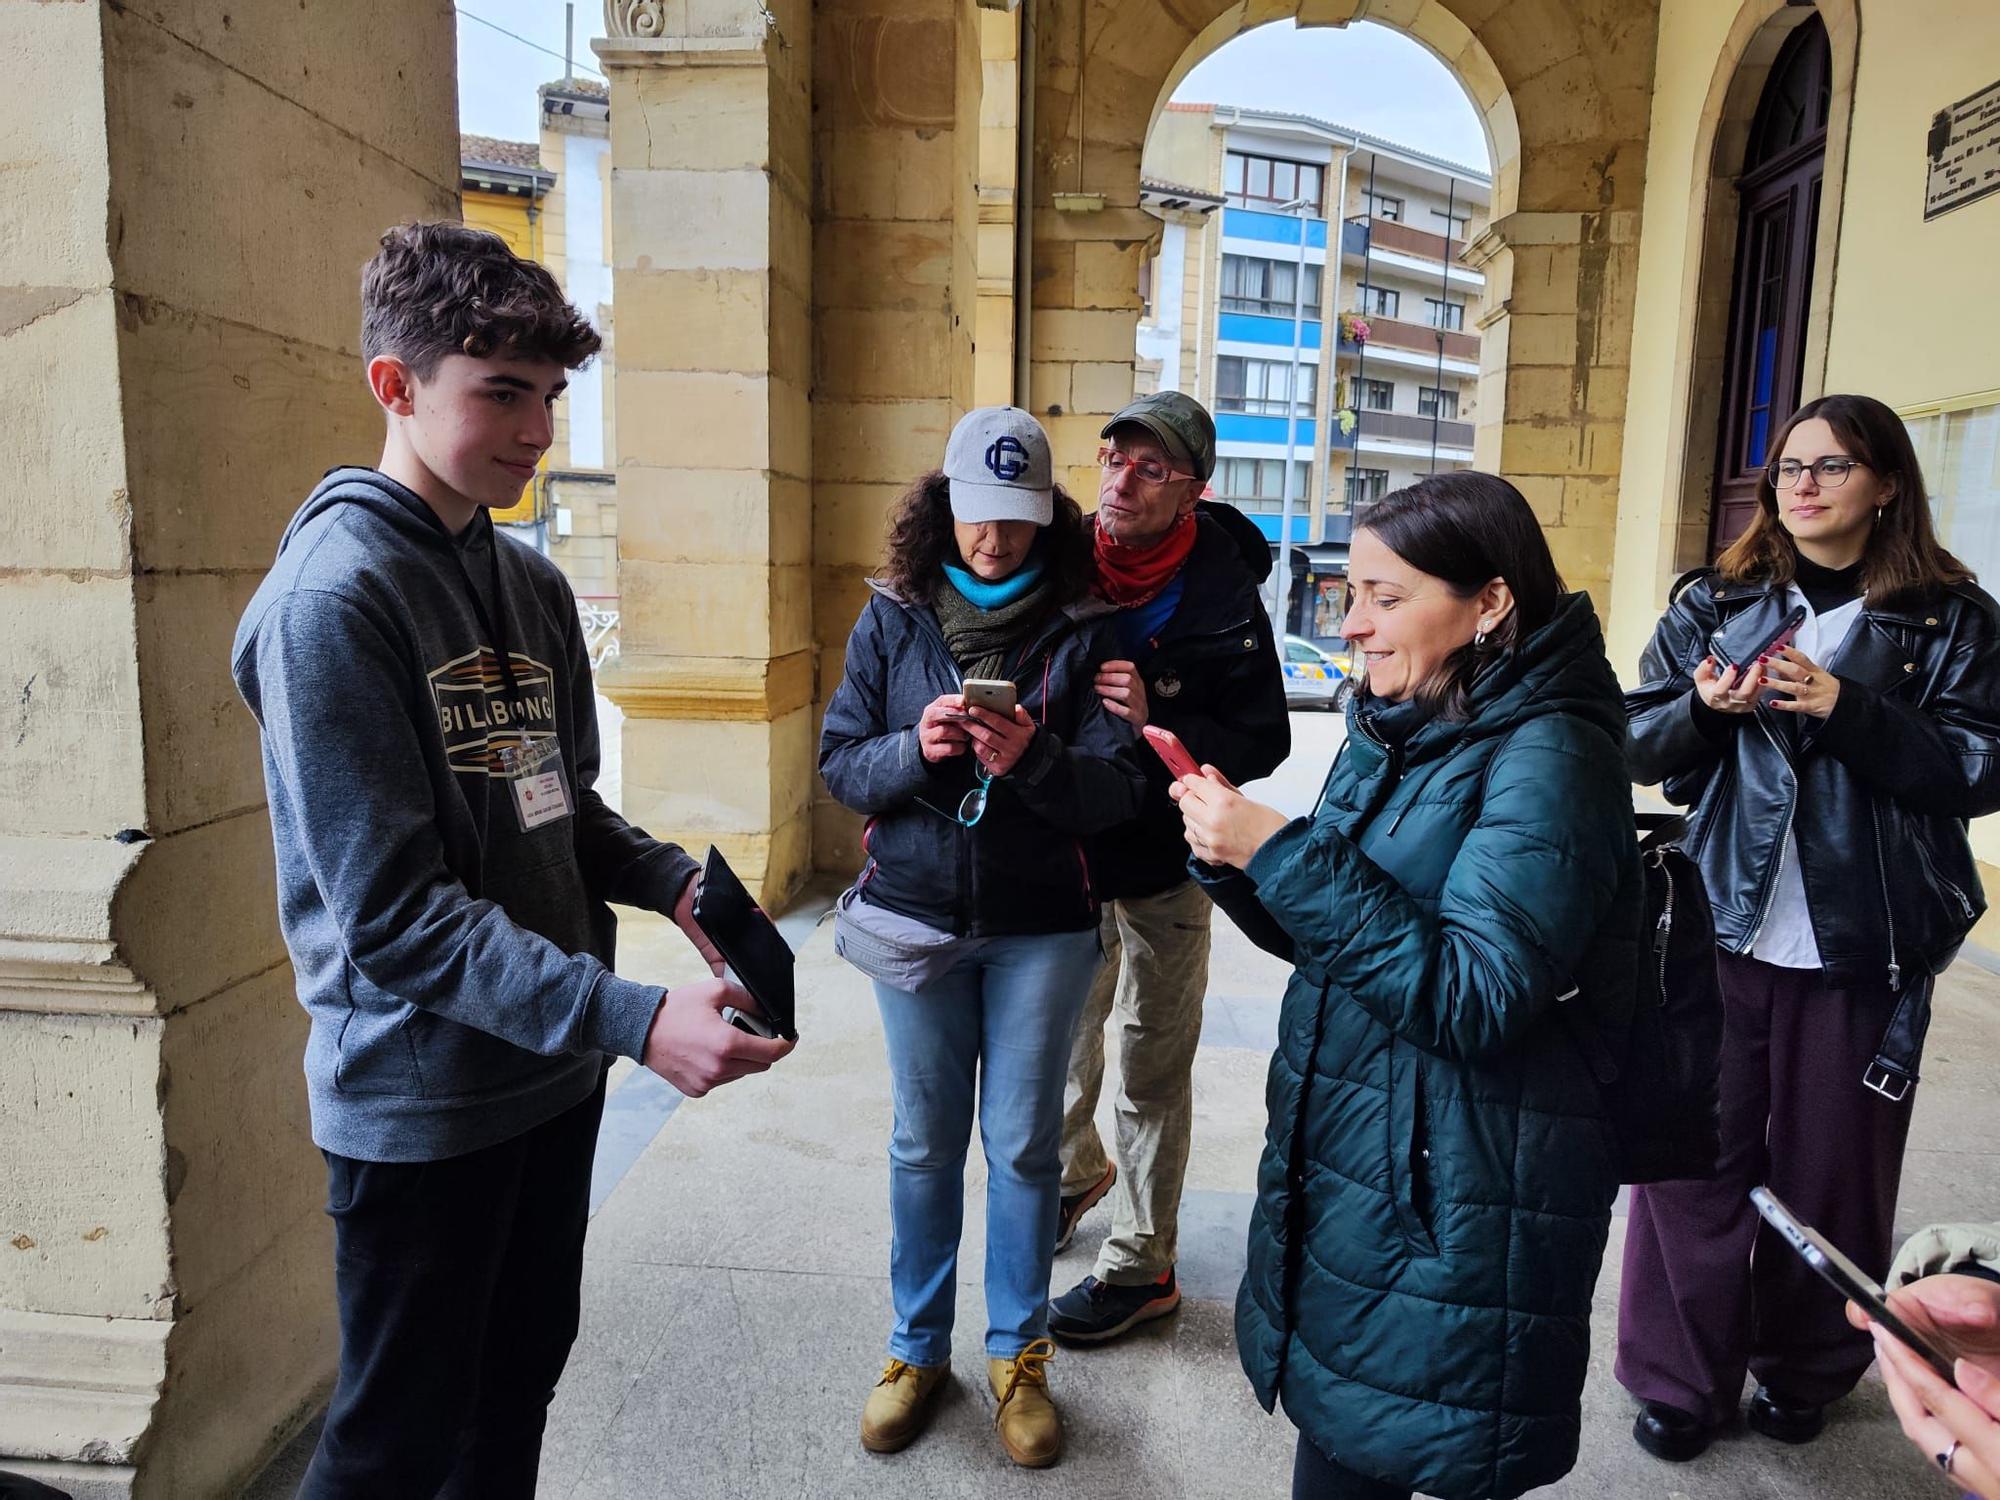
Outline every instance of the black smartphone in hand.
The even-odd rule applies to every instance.
[[[1731,674],[1724,684],[1725,688],[1734,688],[1759,660],[1773,655],[1789,646],[1807,617],[1806,606],[1800,605],[1792,608],[1769,634],[1753,648],[1740,654],[1732,653],[1723,641],[1723,630],[1719,629],[1711,635],[1711,652],[1722,665],[1731,669]]]
[[[1885,1290],[1808,1224],[1797,1218],[1767,1188],[1757,1187],[1749,1196],[1761,1215],[1807,1263],[1847,1299],[1862,1307],[1872,1319],[1925,1360],[1946,1382],[1955,1385],[1955,1364],[1949,1353],[1915,1331],[1888,1306]]]

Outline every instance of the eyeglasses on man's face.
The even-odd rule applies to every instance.
[[[1765,470],[1766,477],[1775,489],[1788,490],[1795,487],[1803,473],[1810,471],[1817,486],[1822,489],[1838,488],[1845,483],[1855,468],[1869,466],[1844,454],[1820,457],[1808,463],[1793,459],[1781,459],[1772,461]]]
[[[1128,469],[1140,480],[1148,484],[1157,485],[1176,479],[1193,480],[1196,476],[1175,470],[1162,461],[1154,459],[1136,459],[1109,445],[1100,447],[1097,460],[1103,469],[1115,479]]]

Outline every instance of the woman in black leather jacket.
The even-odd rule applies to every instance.
[[[1873,1357],[1870,1341],[1845,1323],[1840,1301],[1796,1255],[1760,1235],[1748,1190],[1762,1183],[1876,1278],[1887,1272],[1901,1167],[1933,977],[1949,963],[1984,906],[1965,821],[2000,809],[2000,609],[1935,537],[1916,455],[1896,414],[1869,397],[1834,394],[1805,405],[1776,437],[1751,526],[1715,565],[1682,579],[1642,661],[1642,685],[1627,697],[1631,774],[1691,808],[1686,846],[1702,869],[1715,914],[1725,1008],[1721,1158],[1714,1178],[1635,1188],[1624,1255],[1617,1376],[1641,1401],[1634,1439],[1662,1459],[1691,1459],[1736,1415],[1746,1366],[1760,1382],[1748,1414],[1752,1429],[1794,1444],[1818,1435],[1825,1405],[1850,1391]],[[1792,646],[1759,657],[1758,648],[1797,605],[1805,614]]]

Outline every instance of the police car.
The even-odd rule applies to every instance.
[[[1287,634],[1283,639],[1283,673],[1287,708],[1336,708],[1336,696],[1350,669],[1350,658],[1329,653],[1304,638]]]

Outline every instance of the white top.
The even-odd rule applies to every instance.
[[[1779,856],[1779,866],[1766,915],[1749,950],[1750,956],[1776,967],[1817,970],[1823,967],[1815,939],[1801,874],[1795,836],[1788,827]],[[1857,598],[1823,615],[1815,615],[1801,590],[1794,583],[1787,590],[1787,607],[1804,606],[1808,615],[1795,636],[1794,647],[1824,668],[1829,668],[1861,614],[1863,599]]]

